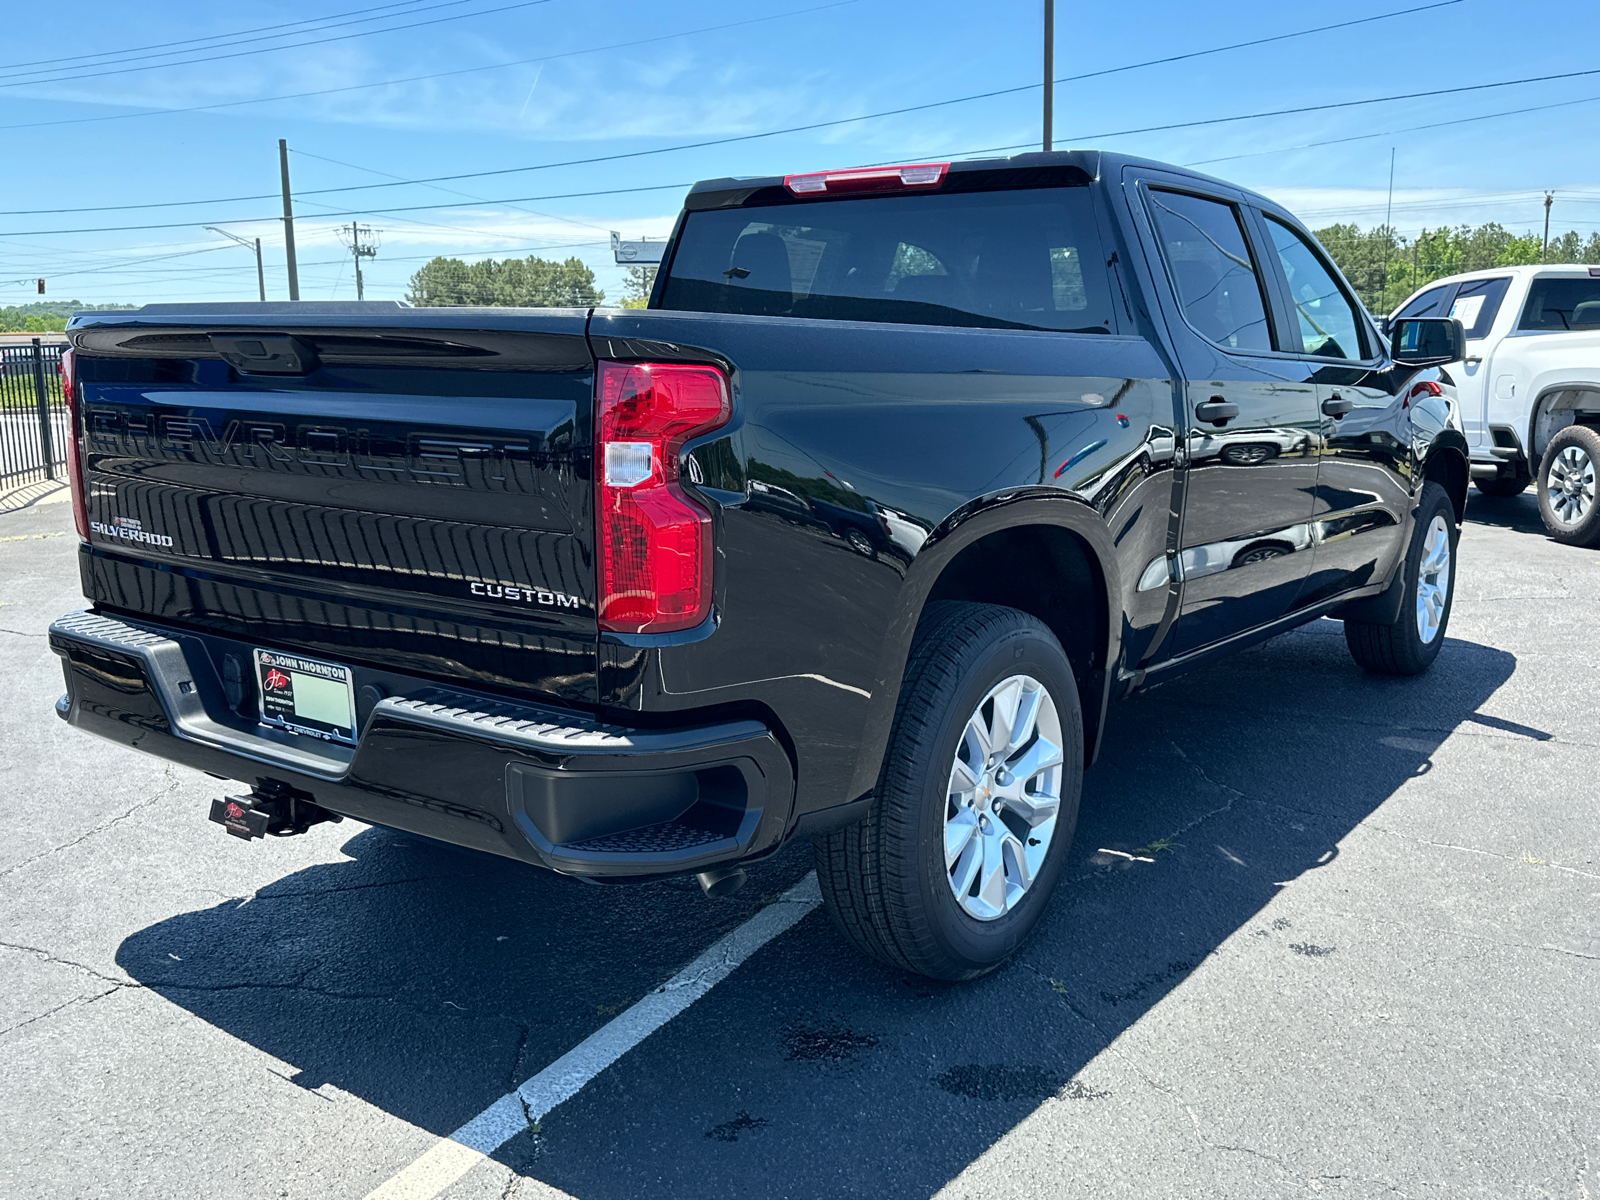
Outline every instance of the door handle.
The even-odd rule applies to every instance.
[[[1223,426],[1230,420],[1239,416],[1239,405],[1225,401],[1221,396],[1213,396],[1210,400],[1198,404],[1195,409],[1196,417],[1203,422]]]
[[[1344,398],[1336,393],[1324,401],[1321,406],[1321,411],[1325,415],[1340,419],[1354,409],[1355,405],[1353,401]]]

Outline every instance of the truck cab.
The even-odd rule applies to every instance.
[[[1430,282],[1405,301],[1390,318],[1453,317],[1461,321],[1467,338],[1467,359],[1449,369],[1470,451],[1472,476],[1479,491],[1494,498],[1518,495],[1537,479],[1547,529],[1557,540],[1586,546],[1600,543],[1600,511],[1594,503],[1595,457],[1584,445],[1590,437],[1580,431],[1600,427],[1600,266],[1568,264],[1497,268],[1461,274]]]

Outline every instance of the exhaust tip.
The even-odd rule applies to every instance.
[[[738,891],[747,882],[747,874],[743,869],[736,867],[721,867],[697,873],[696,878],[706,896],[716,899],[727,897]]]

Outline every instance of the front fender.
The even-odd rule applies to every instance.
[[[1003,530],[1031,526],[1047,526],[1063,529],[1079,537],[1100,573],[1107,613],[1105,642],[1095,656],[1097,711],[1084,715],[1096,731],[1102,726],[1113,672],[1108,669],[1118,658],[1121,622],[1117,619],[1117,598],[1122,594],[1111,535],[1099,513],[1082,500],[1055,488],[1013,489],[971,501],[945,519],[929,537],[908,568],[885,634],[849,795],[859,798],[875,787],[892,728],[907,660],[920,616],[937,581],[956,555],[986,536]]]

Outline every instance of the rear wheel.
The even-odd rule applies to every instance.
[[[1350,653],[1364,669],[1382,674],[1413,675],[1424,672],[1437,656],[1445,638],[1454,591],[1456,532],[1454,507],[1445,489],[1435,482],[1425,483],[1417,508],[1412,540],[1403,566],[1405,591],[1398,620],[1390,624],[1345,620],[1345,636]]]
[[[898,969],[947,980],[971,979],[999,965],[1018,948],[1040,918],[1059,875],[1076,825],[1083,764],[1082,723],[1075,679],[1058,641],[1042,622],[1015,609],[968,603],[930,605],[914,642],[871,816],[853,826],[816,839],[816,867],[823,897],[840,928],[859,948]]]
[[[1541,516],[1550,536],[1562,544],[1583,547],[1600,546],[1600,506],[1597,502],[1597,471],[1600,467],[1600,431],[1590,426],[1574,425],[1560,430],[1551,441],[1541,463],[1538,496]]]

